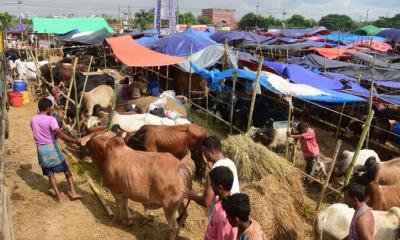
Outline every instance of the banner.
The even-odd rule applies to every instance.
[[[154,16],[154,27],[160,35],[162,19],[163,20],[167,20],[169,25],[169,33],[175,33],[176,31],[176,9],[175,0],[156,0]]]

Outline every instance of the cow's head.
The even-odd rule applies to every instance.
[[[319,180],[323,180],[324,179],[327,177],[327,171],[326,173],[327,165],[327,164],[331,162],[332,161],[325,161],[314,159],[312,165],[312,169],[310,175],[315,178]]]

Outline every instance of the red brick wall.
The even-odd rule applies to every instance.
[[[202,15],[207,16],[209,17],[214,24],[221,22],[222,20],[226,21],[231,28],[235,28],[236,27],[235,18],[235,11],[233,10],[212,9],[203,9],[202,11]]]

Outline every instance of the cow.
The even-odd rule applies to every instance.
[[[366,204],[375,210],[380,210],[385,211],[393,207],[400,207],[400,184],[392,185],[387,185],[383,186],[379,185],[376,181],[372,181],[366,185],[365,193],[366,199]]]
[[[128,146],[134,149],[143,151],[162,152],[169,152],[179,159],[183,159],[189,150],[195,165],[195,175],[197,179],[201,179],[202,176],[205,177],[205,163],[203,159],[201,144],[207,136],[207,131],[202,127],[195,124],[189,124],[187,125],[171,126],[143,125],[135,134],[128,134],[125,140],[127,145]]]
[[[10,60],[14,62],[15,61],[18,59],[26,59],[26,52],[22,50],[22,51],[19,50],[15,48],[7,48],[9,49],[5,50],[5,56],[6,60]]]
[[[33,62],[20,61],[22,60],[20,59],[16,59],[13,64],[10,64],[10,66],[15,66],[16,72],[18,73],[18,77],[21,79],[28,80],[36,80],[37,76],[37,71],[36,64]],[[48,61],[41,61],[37,63],[39,67],[44,65],[48,63]]]
[[[357,173],[353,175],[353,180],[363,185],[367,184],[371,181],[375,181],[382,185],[389,185],[400,184],[400,158],[396,158],[388,161],[377,163],[374,157],[370,157],[372,158],[367,159],[364,165],[360,166],[357,166]]]
[[[209,93],[209,89],[207,85],[207,81],[202,78],[199,74],[193,73],[190,78],[190,73],[185,72],[181,70],[176,67],[169,67],[169,78],[173,78],[173,81],[170,81],[169,88],[175,91],[179,95],[187,95],[189,88],[189,82],[191,78],[191,91],[193,91],[192,95],[201,96],[205,96]],[[163,87],[165,85],[165,81],[169,81],[160,75],[160,83]],[[165,68],[161,70],[163,73],[167,73]]]
[[[113,98],[114,94],[114,91],[110,86],[106,85],[101,85],[88,92],[83,92],[83,99],[81,111],[82,113],[84,109],[89,117],[90,116],[92,115],[94,106],[97,105],[104,107],[110,106],[112,103]]]
[[[191,189],[192,186],[190,169],[169,153],[148,152],[136,151],[126,146],[122,137],[116,137],[114,133],[102,130],[96,130],[81,139],[82,144],[86,146],[95,165],[99,171],[106,187],[108,188],[115,199],[118,209],[118,219],[128,224],[132,222],[129,211],[128,204],[129,199],[143,204],[146,209],[154,209],[163,208],[166,219],[171,230],[170,239],[172,240],[176,238],[178,234],[179,228],[185,221],[188,215],[187,212],[189,201],[185,204],[183,194],[184,188]],[[179,216],[176,220],[175,214],[178,210]]]
[[[314,221],[313,227],[316,238],[314,239],[333,240],[342,240],[348,235],[352,218],[354,214],[354,209],[350,208],[346,204],[336,203],[318,213]],[[396,207],[392,207],[386,211],[379,211],[373,210],[372,212],[375,220],[374,235],[374,240],[396,240],[399,238],[400,218],[400,208]]]
[[[388,134],[391,130],[391,126],[390,122],[388,118],[384,116],[375,116],[372,120],[371,124],[370,133],[369,135],[371,139],[375,140],[383,144],[385,144],[388,139],[389,139],[390,135]],[[360,135],[362,133],[363,129],[363,125],[364,123],[367,119],[367,115],[363,115],[361,118],[361,121],[351,120],[346,129],[350,131],[354,134],[356,135]]]

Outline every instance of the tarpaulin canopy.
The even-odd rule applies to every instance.
[[[210,39],[210,36],[213,34],[210,32],[201,31],[190,29],[188,29],[183,32],[186,34],[192,35],[196,37],[200,37],[208,39]]]
[[[114,30],[109,26],[104,18],[46,18],[34,17],[32,20],[34,32],[41,33],[45,33],[64,34],[69,32],[77,28],[80,32],[91,31],[96,31],[105,27],[109,33],[114,33]]]
[[[75,34],[79,33],[79,30],[77,29],[75,29],[67,33],[60,35],[56,35],[58,38],[64,41],[70,40]]]
[[[184,33],[175,33],[159,39],[151,44],[151,48],[159,52],[167,54],[173,56],[186,56],[199,51],[211,45],[217,44],[214,41],[208,38],[198,37],[190,34]]]
[[[104,28],[102,29],[101,29],[88,35],[78,37],[74,37],[65,41],[71,42],[84,44],[89,45],[93,45],[97,46],[101,45],[106,38],[112,36],[112,34],[107,31],[108,30]]]
[[[360,36],[355,34],[345,33],[335,33],[324,36],[320,36],[318,37],[325,38],[330,41],[337,42],[347,43],[351,43],[362,40],[382,41],[385,41],[385,38],[377,36]]]
[[[332,60],[326,58],[319,55],[313,54],[309,54],[303,57],[293,57],[289,59],[288,58],[288,62],[292,64],[305,65],[309,67],[309,68],[328,69],[335,69],[344,67],[349,66],[354,66],[355,64],[350,63],[342,61]]]
[[[367,63],[368,63],[369,66],[375,66],[385,68],[395,69],[399,70],[400,68],[400,63],[391,63],[382,61],[378,59],[375,59],[375,57],[365,53],[359,52],[348,52],[348,54],[353,56],[359,60],[361,60]]]
[[[158,40],[158,36],[156,35],[157,36],[146,37],[148,36],[141,37],[143,38],[135,39],[135,40],[137,43],[147,48],[148,47],[152,45],[152,44]]]
[[[223,45],[218,44],[216,45],[211,45],[202,50],[187,57],[185,62],[182,62],[176,65],[186,72],[190,72],[192,67],[192,73],[195,66],[201,69],[210,67],[220,60],[225,53],[225,49]],[[235,52],[228,48],[228,62],[233,68],[237,69],[237,58]]]
[[[398,62],[399,59],[400,61],[400,55],[395,54],[391,54],[385,53],[380,52],[365,48],[361,48],[357,50],[360,52],[363,52],[369,54],[369,55],[373,55],[375,58],[385,62]]]
[[[353,46],[356,47],[364,47],[372,49],[378,51],[383,52],[387,52],[393,49],[390,45],[384,42],[373,41],[367,40],[361,40],[363,41],[358,41],[353,43]]]
[[[350,56],[346,53],[353,52],[354,52],[357,50],[351,49],[333,48],[312,48],[321,55],[326,57],[329,59],[333,59],[341,57],[346,57]]]
[[[376,35],[387,39],[391,41],[398,42],[400,42],[400,29],[395,29],[391,28],[393,29],[388,29],[384,30]]]
[[[329,32],[325,27],[321,26],[316,26],[318,27],[303,29],[286,29],[273,31],[269,32],[274,35],[281,35],[286,37],[297,38],[307,36],[312,36],[318,34],[322,35],[330,33]]]
[[[271,39],[271,37],[267,37],[259,35],[254,33],[238,31],[217,31],[210,36],[213,40],[219,43],[223,43],[226,41],[229,43],[236,40],[246,40],[250,42],[256,43],[260,43]]]
[[[114,37],[110,38],[106,38],[106,40],[112,49],[117,58],[127,66],[143,67],[152,66],[160,66],[176,64],[184,61],[184,59],[182,58],[170,56],[148,49],[140,45],[133,40],[131,36],[126,35],[124,36]]]
[[[246,48],[249,49],[261,48],[263,50],[286,50],[293,51],[300,50],[312,47],[316,46],[315,45],[311,43],[294,43],[296,44],[291,44],[273,45],[264,45],[262,44],[259,46],[256,44],[254,44],[246,45]]]
[[[352,32],[353,34],[362,35],[370,35],[368,36],[377,35],[380,31],[381,33],[382,29],[377,27],[373,25],[368,25],[357,29]]]
[[[344,74],[355,78],[359,78],[372,81],[371,80],[373,79],[383,81],[390,81],[399,82],[400,85],[400,71],[386,68],[382,68],[372,67],[374,68],[359,65],[355,65],[355,66],[344,67],[339,69],[333,69],[332,71]]]

